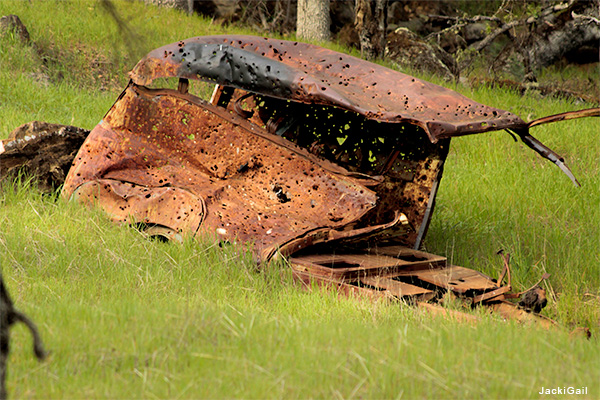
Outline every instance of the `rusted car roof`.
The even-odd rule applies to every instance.
[[[600,116],[600,108],[571,112],[539,119],[527,123],[511,112],[481,104],[454,91],[352,56],[310,44],[251,36],[216,35],[191,38],[153,50],[137,64],[129,75],[136,85],[149,85],[154,79],[173,77],[202,80],[282,99],[334,107],[356,112],[371,120],[383,122],[412,124],[421,127],[433,143],[445,138],[506,129],[518,135],[524,143],[543,157],[555,163],[578,186],[577,181],[561,157],[529,134],[529,127],[560,120],[591,116]]]
[[[370,119],[385,122],[408,123],[420,126],[434,143],[443,138],[504,129],[524,129],[528,125],[521,118],[507,111],[481,104],[451,90],[358,58],[310,44],[250,36],[206,36],[191,38],[156,49],[139,62],[130,73],[131,80],[139,85],[148,85],[156,78],[174,77],[205,80],[275,97],[308,103],[334,106],[359,113]]]

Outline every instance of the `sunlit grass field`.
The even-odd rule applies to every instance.
[[[284,261],[258,270],[244,247],[216,245],[209,237],[200,242],[189,240],[180,245],[150,241],[133,229],[112,225],[101,213],[38,192],[27,179],[4,185],[0,194],[0,264],[5,281],[18,308],[36,321],[51,356],[40,364],[31,355],[31,338],[22,326],[13,327],[8,382],[12,398],[537,398],[542,388],[588,387],[588,398],[600,398],[600,254],[600,127],[598,119],[584,119],[533,128],[532,134],[563,156],[583,186],[577,189],[560,170],[502,131],[454,139],[441,184],[436,210],[425,245],[427,251],[449,257],[452,262],[497,276],[501,269],[500,248],[511,254],[514,290],[525,290],[548,271],[549,306],[542,312],[560,323],[553,331],[510,323],[475,309],[480,322],[471,325],[434,317],[400,303],[370,303],[315,289],[307,292],[294,282]],[[19,125],[33,120],[70,124],[90,129],[103,117],[127,82],[126,72],[150,49],[188,37],[206,34],[253,33],[231,27],[226,29],[210,21],[170,10],[144,6],[143,2],[114,2],[135,35],[126,40],[98,2],[0,1],[0,15],[19,14],[36,44],[23,45],[13,35],[0,36],[0,139]],[[526,119],[588,107],[529,94],[523,97],[508,91],[444,84],[482,103],[512,111]],[[578,326],[591,328],[592,339],[571,338],[569,332]],[[36,78],[40,72],[50,77],[47,84]]]

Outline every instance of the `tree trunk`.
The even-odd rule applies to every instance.
[[[355,5],[355,27],[359,37],[362,57],[368,60],[383,57],[385,48],[386,38],[388,0],[356,0]]]
[[[330,19],[329,12],[330,0],[298,0],[297,9],[297,34],[298,38],[320,41],[326,41],[330,39]]]

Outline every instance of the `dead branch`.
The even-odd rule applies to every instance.
[[[497,37],[515,27],[523,24],[523,21],[514,21],[507,23],[497,29],[487,36],[482,40],[471,45],[470,48],[478,52],[482,50],[493,42]]]
[[[538,15],[518,20],[508,22],[495,30],[482,40],[470,46],[471,49],[479,52],[489,45],[499,36],[515,27],[523,25],[529,25],[537,22],[545,18],[551,14],[564,12],[566,10],[570,9],[576,2],[576,0],[569,0],[569,3],[560,3],[546,8],[540,11]]]
[[[587,15],[576,14],[575,12],[571,12],[571,15],[574,20],[581,20],[590,23],[590,22],[600,26],[600,19]]]
[[[470,49],[479,52],[488,46],[498,37],[503,34],[508,33],[514,28],[525,25],[530,25],[536,23],[552,14],[561,13],[571,8],[576,2],[576,0],[569,0],[569,1],[553,5],[542,9],[537,15],[513,21],[505,22],[495,15],[505,6],[504,2],[500,7],[496,13],[491,17],[480,15],[470,17],[462,16],[458,17],[438,15],[430,15],[427,17],[433,20],[448,21],[453,21],[454,24],[438,32],[432,33],[425,38],[428,40],[437,37],[438,39],[449,32],[455,32],[472,23],[487,22],[495,23],[499,26],[483,39],[469,46]],[[600,24],[600,20],[587,16],[574,14],[581,19]]]
[[[466,22],[462,22],[460,23],[456,23],[456,24],[437,32],[434,32],[430,34],[425,37],[426,40],[429,40],[435,37],[437,37],[436,41],[439,42],[440,38],[448,33],[457,31],[468,25],[468,23]]]
[[[445,20],[449,21],[453,21],[457,24],[465,23],[475,23],[485,21],[501,23],[504,22],[500,18],[493,16],[491,17],[478,15],[473,17],[463,17],[465,16],[460,17],[437,15],[428,15],[428,18],[431,19],[444,21]]]
[[[6,385],[5,384],[7,372],[7,363],[10,350],[10,329],[12,325],[18,322],[25,324],[30,331],[33,337],[33,346],[34,354],[38,360],[43,360],[47,355],[37,328],[35,324],[24,314],[16,309],[13,304],[12,300],[4,283],[1,272],[0,273],[0,399],[7,399]]]

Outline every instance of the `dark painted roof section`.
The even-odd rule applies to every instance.
[[[443,138],[504,129],[526,129],[527,124],[519,117],[507,111],[480,104],[454,91],[358,58],[310,44],[250,36],[227,36],[195,37],[165,46],[152,51],[135,66],[129,76],[137,85],[148,85],[156,78],[176,77],[208,81],[270,96],[302,102],[329,105],[360,113],[368,118],[384,122],[409,123],[420,126],[426,131],[433,142]]]

